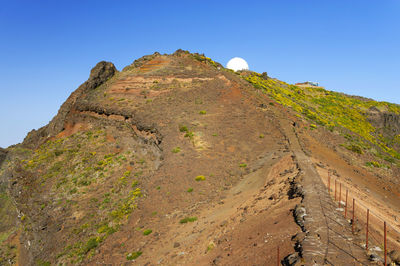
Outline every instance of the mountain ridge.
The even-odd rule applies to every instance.
[[[134,260],[141,264],[158,262],[184,264],[200,261],[204,264],[223,264],[248,261],[250,252],[256,264],[272,258],[279,238],[286,238],[280,250],[284,257],[295,256],[299,262],[304,253],[294,248],[298,234],[302,233],[293,211],[304,199],[300,188],[306,178],[296,161],[298,156],[287,131],[293,130],[305,154],[325,166],[330,159],[314,146],[322,145],[340,159],[344,169],[354,170],[377,183],[379,194],[382,187],[390,187],[383,193],[400,193],[399,180],[395,177],[399,171],[399,145],[397,141],[400,107],[392,104],[348,97],[322,89],[302,88],[250,71],[233,72],[204,55],[178,50],[170,55],[155,54],[142,57],[119,72],[111,62],[99,62],[91,71],[89,78],[72,93],[49,124],[28,134],[23,143],[9,147],[6,158],[0,168],[0,192],[6,202],[4,210],[9,211],[3,248],[9,250],[0,253],[2,259],[25,264],[63,263],[69,264],[120,263]],[[319,180],[319,171],[310,160],[310,164],[315,180]],[[19,217],[15,217],[11,205],[15,207]],[[390,199],[390,204],[396,205],[396,199]]]

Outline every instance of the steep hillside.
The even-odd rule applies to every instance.
[[[356,170],[370,180],[382,177],[376,185],[378,195],[389,195],[392,213],[399,210],[396,200],[391,193],[400,193],[399,181],[397,176],[400,159],[398,137],[400,108],[396,105],[358,98],[319,89],[301,88],[252,72],[233,72],[204,56],[180,50],[171,55],[154,54],[142,57],[119,72],[110,62],[100,62],[92,69],[89,79],[74,91],[47,126],[29,133],[22,143],[0,151],[0,213],[4,218],[0,223],[0,264],[40,265],[77,264],[121,264],[134,262],[140,265],[166,264],[170,265],[199,263],[203,265],[263,264],[267,261],[276,261],[276,247],[280,247],[281,259],[293,253],[298,260],[307,258],[300,248],[302,241],[315,236],[312,224],[300,222],[294,211],[304,207],[309,212],[307,177],[322,184],[312,160],[346,173]],[[311,211],[309,215],[317,219],[318,214]],[[382,192],[384,186],[391,188]]]
[[[336,92],[326,90],[322,88],[304,87],[300,87],[293,85],[274,79],[266,78],[259,74],[254,73],[244,73],[244,78],[269,96],[285,106],[289,107],[311,123],[311,129],[321,126],[335,134],[339,134],[345,138],[339,143],[334,143],[337,149],[339,145],[354,153],[363,159],[360,163],[367,167],[374,168],[381,168],[387,170],[382,172],[390,172],[389,175],[397,175],[400,164],[400,106],[398,105],[386,102],[379,102],[361,97],[351,96]]]

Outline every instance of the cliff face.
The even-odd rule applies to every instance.
[[[392,137],[396,135],[400,134],[400,114],[385,111],[383,112],[376,108],[373,107],[368,110],[367,116],[369,121],[378,129],[381,129],[386,134]]]

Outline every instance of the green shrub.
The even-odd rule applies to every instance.
[[[239,164],[240,169],[241,168],[243,168],[247,167],[247,164],[246,163],[243,163]]]
[[[203,181],[207,178],[204,177],[206,176],[200,175],[196,177],[195,180],[198,181]]]
[[[63,154],[65,152],[62,150],[57,150],[54,152],[57,157]]]
[[[36,265],[39,266],[51,266],[51,263],[48,261],[40,260],[40,259],[36,261]],[[0,259],[0,263],[2,263],[1,258]]]
[[[172,152],[175,153],[179,153],[181,150],[181,148],[179,147],[174,147],[176,148],[172,149]]]
[[[181,225],[182,224],[190,222],[193,222],[197,220],[197,217],[187,217],[180,220]]]
[[[362,148],[358,145],[354,144],[350,144],[352,145],[345,147],[349,150],[356,153],[361,154],[363,153]]]
[[[186,191],[190,193],[193,192],[193,188],[190,188]]]
[[[141,255],[142,255],[142,252],[141,251],[137,251],[135,252],[129,253],[126,258],[128,259],[126,260],[133,260],[137,258]]]
[[[138,181],[137,180],[133,180],[135,181],[132,181],[131,187],[134,188],[138,185]]]
[[[95,237],[91,238],[87,241],[87,242],[83,248],[83,253],[86,254],[92,249],[96,248],[98,245],[100,241],[100,239]]]
[[[205,110],[201,110],[200,112],[199,110],[199,114],[203,115],[207,113],[206,112]]]
[[[106,224],[101,226],[100,226],[97,231],[99,234],[106,233],[108,235],[112,234],[118,231],[116,230],[118,229],[116,229],[112,227],[110,227]]]
[[[180,126],[179,130],[181,131],[179,132],[188,132],[188,130],[187,126],[183,126],[185,125],[181,126]]]
[[[151,229],[147,229],[143,231],[143,235],[148,235],[152,233],[152,230]]]
[[[386,157],[385,155],[384,160],[391,163],[395,163],[395,159],[391,157],[387,156]]]
[[[374,161],[368,161],[370,162],[366,162],[366,166],[370,167],[374,167],[379,168],[383,166],[378,162]]]
[[[183,136],[186,137],[187,137],[191,139],[194,137],[194,133],[191,131],[187,131],[189,132],[185,132],[187,133]]]

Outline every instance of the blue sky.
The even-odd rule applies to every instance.
[[[317,81],[328,89],[400,104],[399,80],[400,70],[400,0],[352,0],[331,0],[221,1],[73,1],[38,1],[0,0],[0,15],[0,126],[0,148],[20,142],[31,129],[46,125],[72,91],[88,78],[90,69],[100,60],[112,61],[119,70],[143,55],[155,52],[170,53],[179,48],[202,53],[225,65],[231,57],[238,56],[247,60],[251,70],[259,72],[267,71],[269,75],[291,83],[308,80]]]

